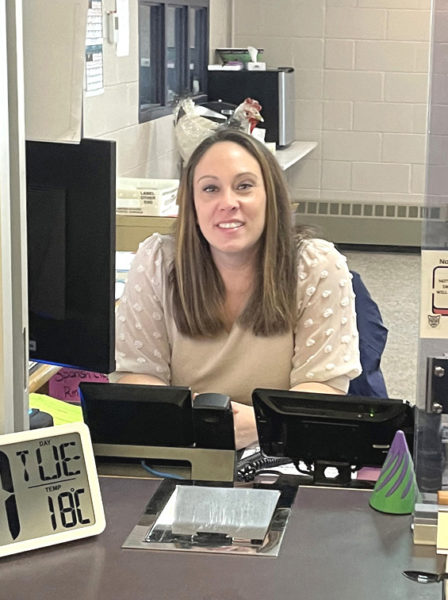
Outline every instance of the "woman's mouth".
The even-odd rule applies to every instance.
[[[239,221],[232,221],[230,222],[225,222],[219,223],[218,222],[217,227],[221,229],[235,229],[240,227],[244,224],[243,223]]]

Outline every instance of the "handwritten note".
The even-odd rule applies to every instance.
[[[106,375],[72,368],[61,368],[49,381],[49,395],[54,398],[70,402],[80,403],[80,399],[78,387],[81,382],[100,382],[107,383],[108,379]]]

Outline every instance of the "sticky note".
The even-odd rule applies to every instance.
[[[437,532],[437,553],[448,554],[448,512],[442,511],[438,511]]]
[[[78,388],[79,384],[84,381],[89,382],[107,383],[108,379],[106,375],[72,368],[62,368],[49,380],[49,394],[51,397],[66,401],[80,403],[80,398]]]

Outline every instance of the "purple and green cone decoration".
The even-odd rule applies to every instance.
[[[398,430],[395,435],[372,494],[369,503],[372,508],[385,513],[396,514],[409,514],[413,512],[418,491],[415,476],[413,463],[403,431]]]

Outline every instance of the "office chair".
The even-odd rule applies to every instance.
[[[357,272],[351,271],[353,276],[352,283],[355,296],[355,306],[357,317],[357,324],[359,335],[359,345],[362,373],[350,382],[348,394],[365,396],[388,397],[385,381],[380,367],[381,359],[387,340],[388,331],[383,322],[378,306],[371,296],[360,276]]]

